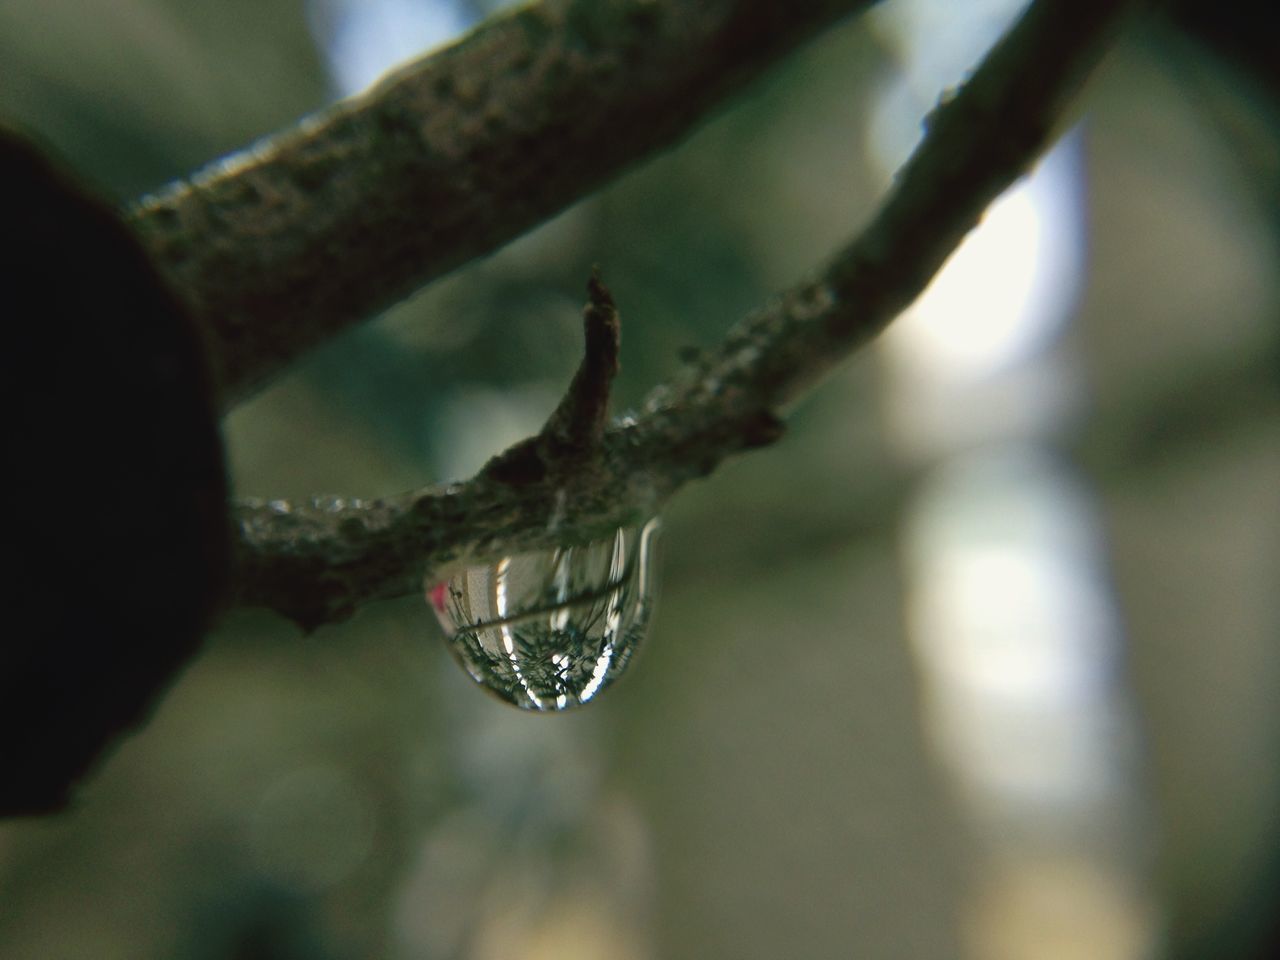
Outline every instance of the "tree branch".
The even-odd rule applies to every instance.
[[[441,576],[459,562],[593,538],[650,516],[684,483],[709,473],[730,454],[771,442],[782,433],[776,412],[808,389],[831,367],[874,336],[921,292],[994,198],[1021,176],[1051,141],[1068,102],[1093,64],[1125,3],[1112,0],[1037,0],[963,87],[930,115],[927,134],[872,223],[815,279],[780,295],[736,326],[714,354],[686,368],[676,380],[653,390],[640,420],[613,425],[588,456],[573,455],[564,470],[553,452],[538,472],[505,471],[499,456],[471,481],[371,502],[323,500],[301,505],[257,503],[240,507],[238,602],[274,608],[308,629],[348,616],[364,601],[418,592],[425,571]]]
[[[491,252],[599,187],[637,159],[676,142],[725,98],[822,28],[875,0],[545,0],[489,20],[459,42],[402,69],[367,92],[141,201],[130,219],[160,270],[205,330],[225,409],[248,395],[306,350],[477,256]]]

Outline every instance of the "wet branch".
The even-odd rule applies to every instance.
[[[205,331],[225,410],[243,399],[309,349],[340,330],[374,315],[430,281],[508,242],[611,180],[633,162],[678,141],[727,97],[837,18],[869,7],[875,0],[542,0],[488,20],[459,42],[401,69],[370,90],[145,199],[131,213],[131,221],[161,271]]]
[[[371,502],[326,501],[294,506],[260,503],[240,507],[238,602],[271,607],[309,629],[347,616],[366,601],[418,592],[425,571],[438,575],[465,560],[592,538],[651,515],[684,483],[711,472],[726,456],[776,440],[782,428],[777,414],[914,300],[997,195],[1027,171],[1061,127],[1067,103],[1092,67],[1125,3],[1094,0],[1037,0],[963,87],[929,117],[928,132],[871,224],[814,279],[784,292],[739,323],[713,353],[653,391],[639,420],[610,426],[586,451],[556,446],[543,433],[495,459],[471,481]],[[580,373],[575,384],[599,375],[607,385],[608,351],[589,351],[584,370],[599,362],[599,373]],[[593,294],[594,309],[604,309],[599,292]],[[576,405],[572,393],[561,409]]]

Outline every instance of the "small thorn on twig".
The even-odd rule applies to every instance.
[[[601,279],[599,265],[593,267],[588,283],[589,302],[584,309],[585,356],[579,371],[579,377],[587,367],[597,371],[604,378],[602,403],[607,407],[609,386],[619,367],[618,359],[620,346],[620,318],[612,295]]]
[[[550,454],[558,456],[584,453],[598,445],[607,423],[610,387],[619,367],[620,319],[613,297],[601,279],[599,268],[594,267],[587,286],[589,300],[584,310],[584,356],[564,398],[544,427],[541,436]]]
[[[584,309],[584,356],[566,394],[537,436],[526,439],[490,460],[483,471],[485,475],[506,485],[524,486],[540,482],[563,460],[578,462],[599,445],[607,423],[610,387],[619,367],[620,320],[612,295],[601,279],[598,267],[594,267],[588,283],[588,302]]]
[[[596,263],[592,268],[587,287],[590,300],[589,306],[598,306],[612,310],[616,307],[611,293],[602,281],[600,266]]]

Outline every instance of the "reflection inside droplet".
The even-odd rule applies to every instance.
[[[592,699],[624,671],[647,628],[653,601],[652,555],[659,522],[655,517],[642,526],[618,529],[612,537],[584,545],[505,557],[493,563],[466,568],[444,583],[427,583],[426,598],[443,626],[453,655],[475,680],[505,700],[525,709],[551,711],[571,708]]]

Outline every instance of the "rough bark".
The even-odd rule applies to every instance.
[[[869,0],[545,0],[491,19],[452,46],[401,69],[371,89],[141,201],[130,214],[133,225],[170,283],[205,330],[225,409],[244,398],[307,350],[342,329],[381,311],[436,277],[497,248],[595,190],[638,159],[676,142],[733,92],[834,20],[873,5]]]

